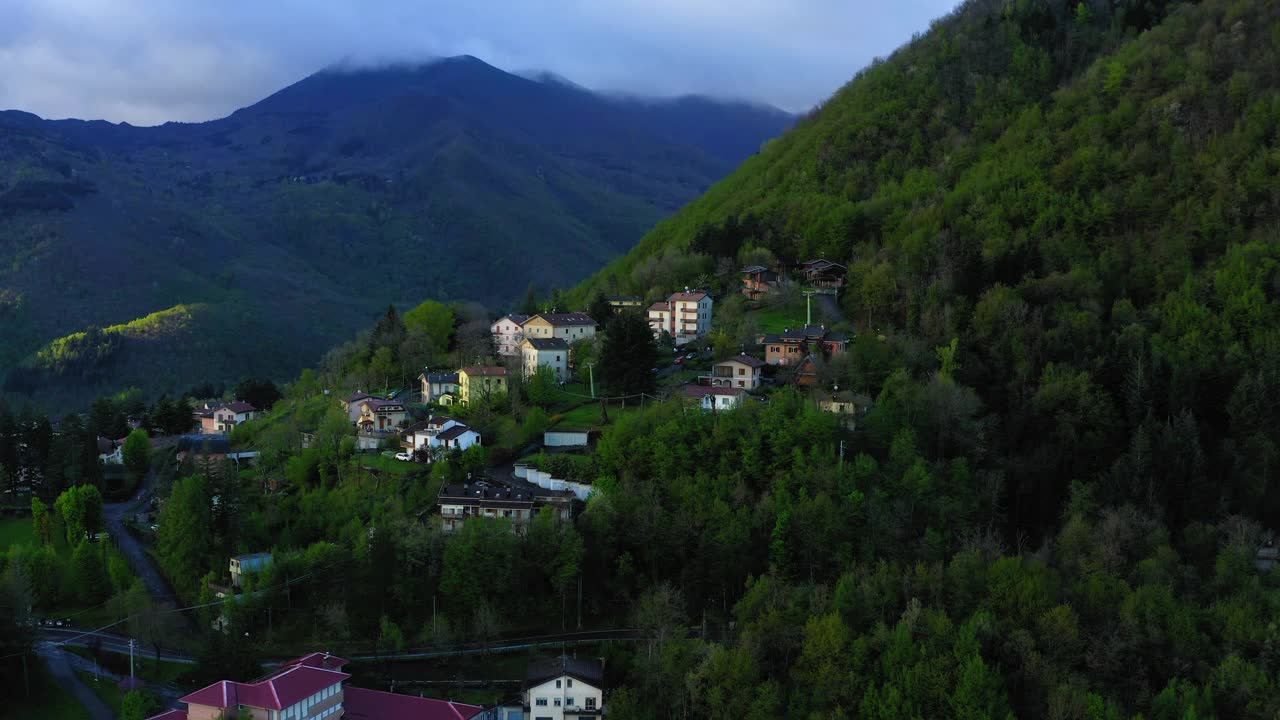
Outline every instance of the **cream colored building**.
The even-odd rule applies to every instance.
[[[713,308],[713,301],[709,294],[701,291],[686,291],[674,293],[665,301],[652,304],[648,311],[648,322],[655,335],[660,335],[663,331],[669,333],[678,346],[708,334],[711,328]]]
[[[464,404],[468,404],[473,399],[482,399],[507,392],[508,388],[506,368],[499,366],[479,366],[464,368],[459,371],[458,391],[459,401]]]
[[[565,313],[561,314],[539,314],[530,318],[522,324],[523,338],[559,338],[570,344],[579,340],[588,339],[595,336],[597,324],[595,320],[584,313]]]

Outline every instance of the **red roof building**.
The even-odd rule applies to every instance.
[[[246,683],[222,680],[179,699],[186,705],[186,710],[174,709],[153,717],[149,720],[205,720],[243,718],[261,718],[265,720],[317,720],[347,718],[354,720],[468,720],[484,712],[482,707],[353,687],[342,685],[351,676],[340,670],[348,661],[325,653],[313,653],[284,663],[279,670],[261,680]]]

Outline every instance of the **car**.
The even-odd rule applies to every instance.
[[[680,356],[675,359],[674,362],[675,365],[682,365],[685,359],[684,356]]]
[[[694,352],[687,354],[685,359],[688,360],[696,360],[697,358],[697,353],[695,352]]]
[[[395,454],[395,459],[399,461],[404,461],[408,462],[413,460],[413,454],[406,452],[399,452]]]

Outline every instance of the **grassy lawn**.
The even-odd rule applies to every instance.
[[[0,552],[6,551],[10,546],[20,544],[31,544],[34,540],[31,518],[5,518],[0,520]]]
[[[30,695],[24,698],[20,688],[16,689],[14,700],[5,703],[2,712],[4,717],[13,720],[87,720],[90,714],[73,696],[63,690],[51,676],[43,662],[30,656],[27,661],[30,672]]]
[[[362,467],[371,467],[383,472],[402,475],[415,471],[422,467],[410,462],[395,460],[393,451],[384,451],[392,453],[386,456],[380,452],[376,454],[366,454],[358,456],[358,464]]]
[[[787,327],[796,327],[804,325],[806,312],[804,302],[761,307],[748,312],[748,316],[755,319],[760,332],[765,333],[776,333],[784,331]]]
[[[136,656],[134,668],[135,675],[145,681],[164,684],[181,684],[189,675],[196,666],[180,663],[161,661],[158,668],[152,656],[143,653]],[[104,668],[121,675],[128,674],[128,654],[110,653],[103,653],[102,661]],[[64,650],[75,654],[86,659],[93,660],[92,654],[87,648],[64,646]]]
[[[588,429],[600,425],[601,415],[599,403],[589,403],[560,414],[560,418],[554,427],[562,429]],[[628,404],[625,408],[620,404],[611,402],[608,406],[608,417],[610,422],[614,422],[621,416],[640,411],[640,406],[636,403]]]

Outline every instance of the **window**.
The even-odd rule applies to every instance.
[[[573,679],[569,677],[566,681],[566,687],[572,688],[573,686]]]
[[[559,689],[562,687],[562,681],[560,680],[556,680],[555,685],[556,688]]]
[[[545,707],[548,703],[547,698],[543,697],[536,698],[535,704],[536,706]]]
[[[588,696],[585,700],[585,705],[587,709],[595,709],[596,705],[596,698],[593,696]]]
[[[570,696],[565,698],[565,706],[572,707],[576,704],[574,698]]]
[[[740,376],[745,375],[745,370],[742,368],[738,368],[738,375]]]
[[[559,707],[560,707],[562,703],[561,698],[555,698],[554,701],[554,706]]]

